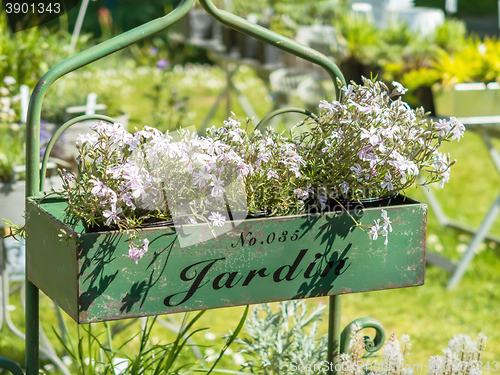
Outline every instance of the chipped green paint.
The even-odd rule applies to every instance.
[[[219,237],[181,249],[177,238],[183,231],[168,227],[140,230],[140,237],[150,240],[149,252],[136,263],[123,255],[128,253],[128,236],[115,232],[85,233],[84,227],[76,227],[74,231],[60,220],[66,204],[65,200],[48,198],[39,204],[29,203],[30,212],[27,224],[28,246],[38,249],[28,254],[28,278],[79,323],[83,323],[268,302],[420,285],[424,283],[425,265],[426,205],[407,199],[385,208],[393,222],[394,231],[390,234],[388,246],[382,238],[374,242],[358,228],[354,228],[352,219],[344,213],[330,213],[322,215],[279,217],[245,220],[241,225]],[[380,217],[381,208],[368,208],[359,215],[359,222],[368,225]],[[198,235],[208,230],[208,226],[196,223],[199,227]],[[69,235],[70,239],[60,239],[61,228]]]

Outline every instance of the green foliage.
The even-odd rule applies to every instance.
[[[194,329],[195,324],[206,311],[199,312],[189,321],[189,313],[184,314],[182,322],[174,341],[166,344],[153,342],[152,333],[157,317],[145,318],[138,333],[118,345],[117,340],[113,338],[113,331],[110,323],[81,325],[77,325],[77,341],[73,342],[66,324],[62,324],[65,332],[59,333],[53,328],[53,332],[59,342],[74,362],[73,374],[90,375],[113,375],[117,374],[126,375],[170,375],[191,374],[195,372],[210,374],[215,368],[224,353],[235,340],[242,329],[248,311],[247,307],[234,333],[228,336],[226,344],[221,350],[217,359],[210,369],[206,368],[204,362],[199,360],[192,362],[186,352],[190,345],[188,341],[195,335],[208,328]],[[129,350],[130,343],[139,341],[139,348],[135,351]]]
[[[5,13],[0,13],[0,80],[2,81],[7,76],[11,76],[15,78],[18,85],[26,84],[32,89],[36,83],[48,69],[70,56],[67,49],[70,43],[71,36],[68,32],[60,30],[56,31],[41,27],[36,27],[23,31],[12,33],[8,27],[7,18]],[[78,47],[82,47],[89,41],[89,35],[80,35]]]
[[[401,82],[409,88],[415,88],[420,86],[429,87],[436,83],[440,83],[443,85],[453,85],[457,83],[468,82],[482,82],[486,83],[499,80],[500,76],[500,41],[495,38],[486,38],[482,41],[478,38],[472,37],[467,39],[463,47],[451,54],[444,50],[439,50],[427,67],[417,67],[403,73]]]
[[[17,125],[0,124],[0,182],[6,182],[10,181],[13,175],[13,170],[14,166],[20,165],[24,164],[25,155],[24,150],[25,150],[24,139],[24,129]]]
[[[451,18],[447,18],[443,24],[437,27],[434,33],[433,39],[436,45],[440,48],[449,53],[453,53],[460,50],[465,46],[468,35],[465,23],[463,21]]]
[[[356,60],[364,64],[369,65],[376,61],[376,57],[380,44],[379,32],[373,24],[367,21],[366,17],[359,15],[351,15],[348,13],[338,15],[333,24],[337,30],[347,41],[348,57]]]
[[[484,0],[478,1],[462,0],[458,0],[457,5],[457,15],[461,17],[476,17],[496,15],[498,3],[497,0]],[[415,0],[415,5],[425,7],[436,7],[441,8],[444,12],[446,0]]]

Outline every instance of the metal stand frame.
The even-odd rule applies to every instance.
[[[62,62],[47,72],[37,84],[32,94],[28,112],[26,138],[26,198],[38,195],[43,191],[46,162],[39,170],[40,156],[39,150],[40,118],[43,98],[50,87],[55,81],[70,72],[151,36],[156,33],[166,29],[188,13],[195,0],[183,0],[171,13],[104,42],[78,54]],[[325,69],[335,83],[338,77],[345,84],[344,77],[336,65],[321,53],[255,24],[249,22],[225,11],[217,9],[210,0],[198,0],[204,9],[219,22],[238,31],[265,42],[313,63]],[[331,363],[338,363],[341,350],[348,351],[350,338],[348,333],[355,322],[361,323],[362,328],[375,328],[376,336],[373,341],[369,340],[371,353],[378,350],[383,346],[385,335],[383,328],[378,322],[368,318],[361,318],[349,324],[341,336],[341,295],[330,296],[329,310],[328,359]],[[39,316],[39,289],[28,278],[28,272],[26,278],[26,375],[39,375],[39,352],[44,350],[40,345]],[[0,368],[6,369],[15,375],[24,375],[22,369],[10,359],[0,358]],[[55,134],[55,138],[76,121],[70,121],[61,127]],[[328,374],[337,374],[335,368],[331,365]],[[340,97],[339,87],[335,84],[336,95]],[[109,121],[106,116],[92,116]],[[33,249],[27,248],[27,258]],[[2,285],[5,289],[5,278]]]
[[[450,226],[473,234],[474,236],[461,260],[456,264],[444,257],[436,254],[427,252],[427,262],[431,263],[452,273],[447,285],[447,290],[452,290],[457,286],[474,257],[478,246],[486,239],[500,243],[500,238],[488,234],[500,212],[500,192],[477,230],[451,219],[446,215],[437,199],[431,190],[423,189],[423,192],[440,225],[445,226]],[[468,129],[479,133],[499,174],[500,174],[500,154],[491,141],[492,137],[500,137],[500,131],[487,125],[500,125],[500,116],[493,116],[491,117],[481,117],[461,118],[459,119]]]

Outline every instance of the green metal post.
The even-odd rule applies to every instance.
[[[329,313],[328,336],[328,348],[327,359],[329,367],[329,370],[327,371],[327,375],[333,375],[338,374],[334,366],[339,363],[340,349],[341,323],[341,296],[339,295],[329,296]]]
[[[26,306],[25,321],[26,343],[26,375],[39,375],[39,290],[34,284],[29,281],[26,274]]]
[[[31,96],[28,112],[26,128],[26,198],[38,195],[42,189],[39,169],[40,157],[40,118],[43,98],[50,87],[55,81],[68,73],[99,59],[122,49],[130,45],[145,39],[167,28],[186,15],[195,0],[183,0],[171,13],[102,43],[78,54],[62,62],[51,69],[42,77],[35,87]],[[39,375],[39,289],[26,278],[26,375]],[[27,247],[28,252],[37,250]]]

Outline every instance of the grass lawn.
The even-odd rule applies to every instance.
[[[356,318],[367,316],[379,320],[384,326],[388,336],[392,332],[410,335],[413,343],[411,353],[406,362],[410,364],[422,364],[425,373],[429,357],[440,353],[452,336],[459,333],[469,334],[474,340],[480,331],[489,338],[483,361],[500,361],[500,339],[496,331],[500,324],[500,246],[488,241],[480,247],[479,251],[457,288],[450,292],[445,289],[449,273],[436,267],[427,265],[425,285],[420,287],[347,295],[342,298],[342,322],[344,326]],[[479,136],[471,132],[466,133],[465,138],[458,143],[446,144],[442,147],[459,161],[452,169],[451,182],[443,189],[433,188],[449,216],[477,228],[498,192],[500,179]],[[153,85],[158,82],[158,77],[148,68],[135,70],[131,67],[124,70],[124,74],[118,74],[117,70],[101,73],[94,71],[85,77],[86,85],[80,90],[92,90],[94,81],[99,80],[98,85],[113,91],[121,103],[121,108],[131,116],[130,127],[140,127],[151,122],[152,101],[146,96],[151,94]],[[225,84],[224,73],[217,67],[193,66],[183,69],[177,68],[169,79],[169,84],[177,88],[179,96],[190,96],[185,125],[200,125]],[[220,336],[234,330],[243,311],[242,307],[207,311],[196,327],[210,327],[209,331],[200,332],[194,336],[194,340],[201,345],[211,346],[218,351],[224,344]],[[471,235],[449,228],[442,228],[437,222],[433,213],[429,211],[428,222],[427,249],[455,260],[461,257],[471,239]],[[260,117],[270,109],[272,104],[264,84],[248,69],[243,69],[234,78],[238,88],[245,93]],[[24,344],[6,330],[5,324],[0,333],[0,354],[22,363],[24,354]],[[60,349],[50,326],[58,327],[52,304],[46,297],[41,302],[41,319],[52,342]],[[12,301],[14,307],[13,318],[15,324],[24,331],[24,320],[19,299],[16,295]],[[165,343],[173,339],[174,333],[158,325],[153,334],[153,341],[160,340]],[[121,333],[116,341],[124,340],[139,331],[139,321]],[[223,102],[209,125],[220,125],[226,116]],[[237,369],[232,356],[228,354],[217,368]],[[231,108],[240,120],[244,120],[243,110],[233,96]],[[417,188],[406,191],[409,196],[423,200],[423,195]],[[307,301],[311,307],[320,303],[327,304],[328,298],[316,298]],[[500,222],[497,218],[492,232],[500,236]],[[76,336],[76,324],[67,320],[71,333]],[[138,338],[126,347],[133,351],[138,344]],[[319,333],[327,332],[327,323],[323,321]],[[176,114],[165,111],[165,121]],[[218,339],[212,341],[207,332],[214,333]],[[53,90],[47,95],[56,95]],[[231,350],[238,351],[235,345]],[[202,347],[202,353],[208,348]]]

